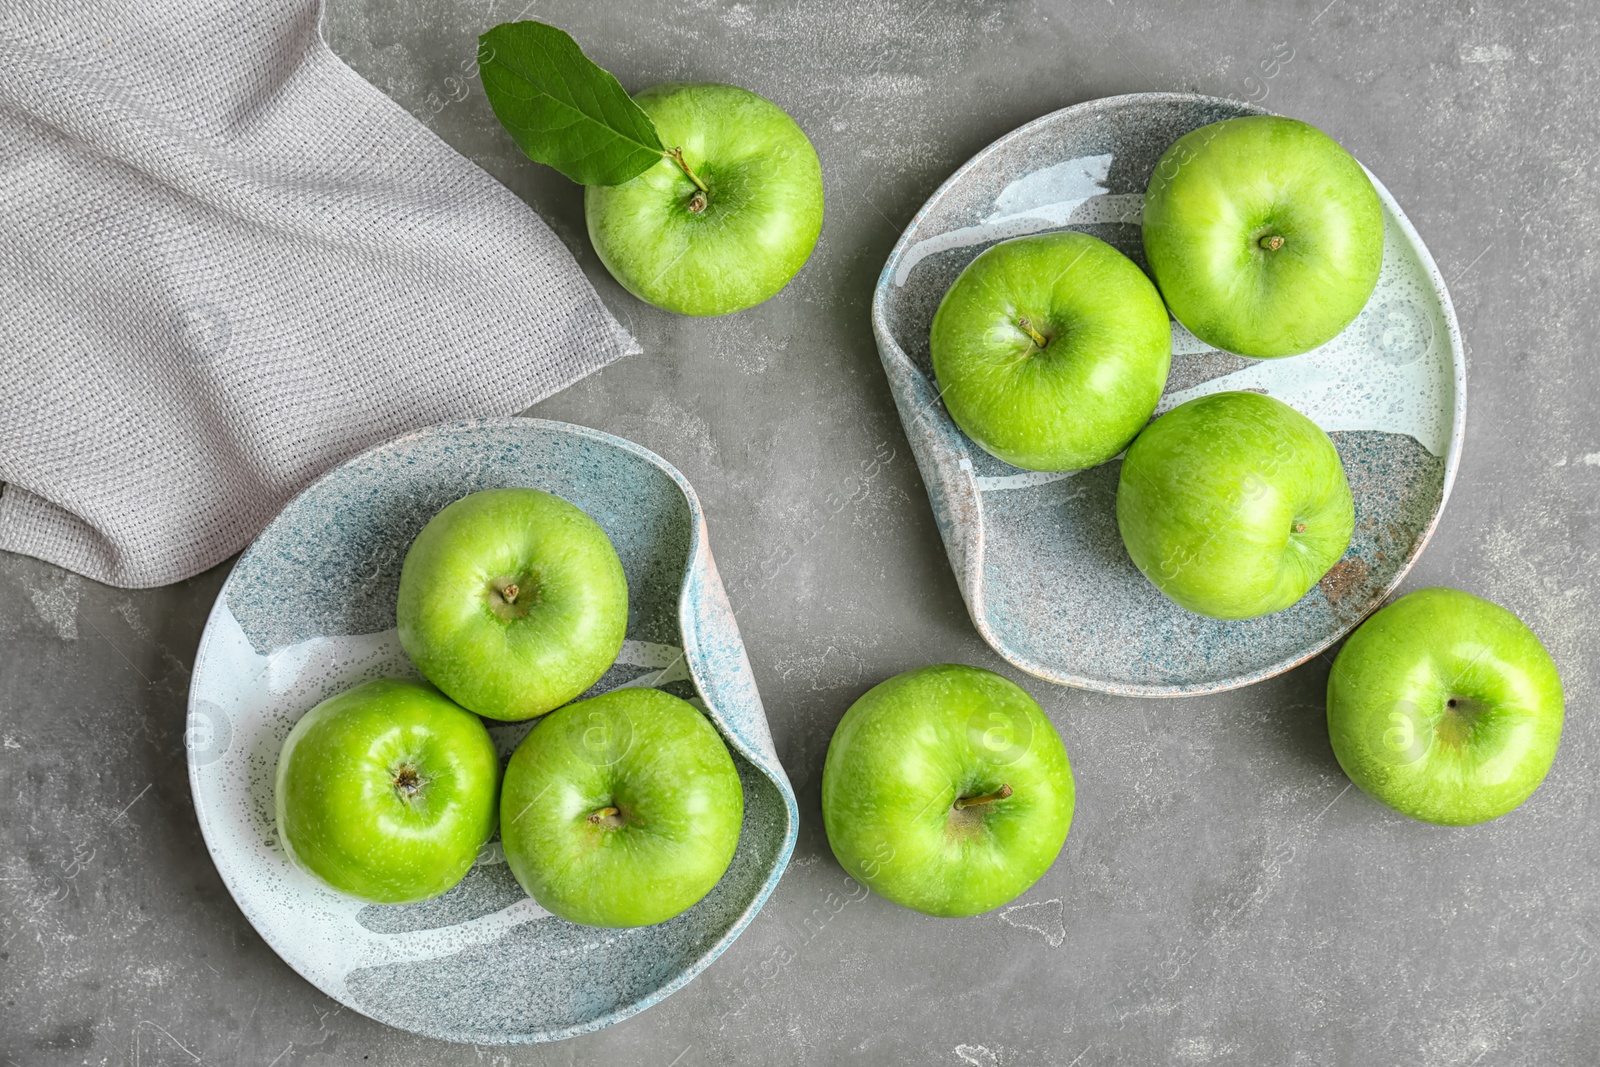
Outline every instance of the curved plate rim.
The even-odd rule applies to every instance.
[[[687,602],[691,575],[700,567],[721,587],[707,541],[707,523],[699,499],[688,479],[670,463],[642,445],[596,429],[555,420],[517,416],[462,420],[426,427],[381,442],[333,466],[290,499],[238,557],[213,602],[195,656],[186,713],[195,716],[196,684],[209,646],[218,631],[215,623],[241,566],[280,517],[309,494],[373,454],[445,431],[493,427],[517,430],[534,429],[586,438],[638,457],[669,476],[690,508],[690,542],[678,599],[678,622],[684,639],[686,663],[722,738],[774,784],[784,803],[786,823],[782,842],[763,884],[724,933],[692,963],[647,994],[583,1023],[552,1030],[497,1034],[447,1030],[413,1031],[375,1017],[339,997],[331,998],[380,1024],[428,1038],[467,1044],[536,1044],[558,1041],[604,1029],[653,1007],[703,973],[744,931],[767,902],[787,868],[798,839],[799,815],[793,788],[775,753],[765,753],[734,732],[700,682],[703,666],[688,647],[696,634]],[[231,898],[264,943],[308,984],[332,997],[260,930],[253,908],[240,896],[211,843],[213,828],[200,787],[200,769],[192,749],[185,745],[191,797],[206,849]]]
[[[956,576],[975,626],[988,645],[1010,663],[1033,676],[1053,683],[1115,695],[1156,698],[1209,695],[1244,687],[1280,675],[1311,660],[1347,636],[1388,600],[1416,563],[1434,536],[1457,475],[1464,439],[1467,401],[1466,358],[1457,316],[1444,279],[1426,245],[1388,188],[1363,165],[1380,199],[1399,226],[1401,234],[1427,272],[1445,320],[1453,364],[1454,410],[1440,497],[1413,548],[1379,596],[1336,628],[1331,635],[1261,668],[1204,684],[1141,684],[1107,680],[1057,669],[1012,649],[988,621],[981,564],[986,547],[983,523],[976,524],[968,570],[976,577]],[[893,360],[926,379],[895,340],[887,322],[887,306],[895,272],[904,254],[915,243],[918,226],[975,168],[1048,123],[1140,104],[1176,102],[1232,107],[1251,115],[1272,113],[1243,101],[1197,93],[1149,92],[1097,98],[1044,114],[1000,136],[963,163],[930,195],[903,230],[880,273],[872,302],[872,324],[882,363]],[[970,471],[962,474],[977,492]],[[941,525],[948,555],[951,546]]]

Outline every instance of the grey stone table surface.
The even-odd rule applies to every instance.
[[[579,189],[521,157],[498,128],[476,83],[457,80],[482,28],[518,16],[523,0],[329,0],[329,42],[361,73],[525,199],[562,237],[645,348],[535,410],[641,441],[680,467],[697,487],[804,822],[793,864],[764,913],[707,973],[660,1005],[610,1030],[553,1046],[477,1049],[417,1039],[343,1010],[283,965],[238,912],[206,854],[189,797],[182,740],[189,666],[225,566],[175,586],[135,593],[103,587],[29,559],[0,555],[0,1064],[577,1064],[1179,1064],[1536,1065],[1600,1063],[1600,723],[1595,722],[1600,553],[1600,380],[1590,342],[1600,324],[1599,25],[1588,2],[1129,0],[832,0],[826,3],[535,0],[526,11],[570,29],[632,91],[664,80],[721,80],[755,88],[791,112],[812,137],[823,161],[829,210],[817,254],[787,291],[756,310],[703,322],[642,306],[609,279],[586,242]],[[1452,289],[1472,363],[1465,460],[1442,526],[1407,585],[1452,584],[1505,603],[1550,645],[1568,684],[1568,729],[1551,777],[1523,810],[1479,829],[1440,829],[1407,821],[1348,786],[1329,749],[1322,712],[1327,658],[1244,691],[1178,701],[1110,698],[1026,680],[988,651],[967,619],[872,344],[870,288],[901,227],[953,168],[998,135],[1044,112],[1099,96],[1156,89],[1247,96],[1329,130],[1386,182],[1431,247]],[[878,680],[929,660],[974,662],[1023,681],[1062,731],[1077,772],[1080,808],[1060,862],[1014,907],[970,920],[936,920],[851,892],[820,831],[819,778],[830,731],[851,701]]]

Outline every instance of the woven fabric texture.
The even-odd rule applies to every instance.
[[[566,248],[525,204],[344,65],[320,38],[318,0],[167,0],[153,4],[83,0],[0,0],[0,482],[0,548],[38,557],[115,586],[144,587],[185,579],[240,551],[291,496],[336,462],[407,430],[464,416],[512,414],[639,347],[603,305]]]

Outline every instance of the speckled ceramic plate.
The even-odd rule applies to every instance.
[[[438,427],[385,444],[336,468],[292,501],[241,557],[215,603],[196,658],[186,738],[195,808],[212,857],[243,913],[287,963],[331,997],[382,1022],[433,1037],[473,1043],[546,1042],[601,1028],[649,1007],[689,981],[729,945],[766,901],[792,853],[799,821],[793,792],[775,753],[748,660],[708,547],[705,521],[692,488],[670,464],[635,444],[589,429],[549,421],[509,418]],[[701,704],[732,750],[745,792],[745,817],[735,858],[719,884],[696,907],[666,923],[627,931],[573,925],[542,910],[516,885],[496,839],[458,887],[432,901],[406,906],[365,905],[330,891],[288,863],[275,837],[272,779],[281,742],[302,713],[337,691],[376,676],[416,676],[393,630],[399,567],[415,534],[443,505],[479,489],[527,485],[556,493],[583,508],[606,530],[619,551],[629,582],[630,620],[622,657],[590,693],[628,685],[655,686]],[[532,726],[490,724],[504,760]]]
[[[1351,549],[1322,582],[1292,608],[1245,622],[1213,620],[1185,611],[1157,592],[1138,572],[1122,547],[1113,509],[1121,460],[1073,474],[1031,474],[992,458],[961,434],[939,401],[929,358],[928,331],[937,304],[960,271],[985,248],[1008,237],[1071,228],[1099,236],[1144,265],[1139,225],[1144,190],[1160,154],[1184,133],[1217,120],[1261,111],[1235,102],[1196,95],[1157,93],[1101,99],[1050,114],[1004,136],[959,169],[924,205],[889,256],[874,294],[873,323],[880,354],[963,595],[980,634],[1008,661],[1043,679],[1107,692],[1146,696],[1191,695],[1243,686],[1287,670],[1330,646],[1376,608],[1411,567],[1435,526],[1457,469],[1464,429],[1465,361],[1454,313],[1443,280],[1426,248],[1390,194],[1374,176],[1387,227],[1378,288],[1360,316],[1342,335],[1311,353],[1279,360],[1252,360],[1211,349],[1174,322],[1174,364],[1159,412],[1211,391],[1250,389],[1278,397],[1315,420],[1335,440],[1355,497],[1357,524]]]

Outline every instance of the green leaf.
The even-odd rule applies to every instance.
[[[652,120],[629,96],[614,77],[587,57],[570,35],[557,28],[534,20],[497,25],[480,37],[479,68],[486,93],[498,119],[530,158],[548,165],[583,185],[617,185],[628,181],[663,159],[664,147]]]

